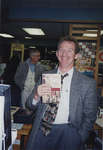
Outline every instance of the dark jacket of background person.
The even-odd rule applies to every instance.
[[[17,69],[15,76],[15,82],[22,91],[24,88],[24,84],[28,73],[29,67],[28,62],[27,64],[28,58],[24,63],[20,63],[19,67]],[[37,63],[36,65],[35,63],[35,72],[34,70],[35,74],[34,81],[37,82],[38,82],[39,79],[41,75],[45,70],[46,72],[46,67],[41,64]]]
[[[4,82],[6,84],[11,84],[9,85],[14,84],[14,77],[18,66],[20,61],[19,57],[16,55],[15,56],[11,58],[7,64],[3,74],[2,74],[1,78]]]

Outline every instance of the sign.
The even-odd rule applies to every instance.
[[[100,50],[99,55],[99,63],[103,63],[103,50]]]

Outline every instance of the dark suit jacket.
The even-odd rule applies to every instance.
[[[73,126],[77,129],[79,134],[80,134],[82,142],[86,142],[84,141],[88,138],[89,132],[93,127],[93,125],[96,119],[97,109],[97,99],[96,88],[96,84],[95,80],[84,75],[78,72],[74,69],[73,77],[72,79],[70,93],[70,103],[68,107],[69,107],[69,118],[68,118]],[[27,102],[27,106],[30,108],[35,109],[37,106],[36,118],[35,118],[31,134],[28,141],[27,148],[26,150],[32,150],[32,144],[35,139],[39,128],[40,122],[47,105],[46,104],[42,104],[41,101],[35,106],[32,105],[33,96],[34,96],[35,89],[34,89]],[[49,72],[50,73],[56,73],[57,71],[56,69]]]

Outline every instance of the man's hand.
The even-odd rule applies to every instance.
[[[51,101],[48,100],[50,100],[51,92],[51,87],[49,85],[45,84],[40,84],[42,85],[39,85],[37,90],[38,96],[42,97],[42,99],[43,97],[42,102],[46,103]]]

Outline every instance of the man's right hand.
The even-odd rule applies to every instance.
[[[49,85],[45,84],[42,84],[38,86],[37,92],[38,96],[42,97],[48,97],[50,95],[51,97],[51,87]],[[43,98],[42,101],[42,102],[46,103],[46,99]],[[48,99],[47,100],[48,102]]]

